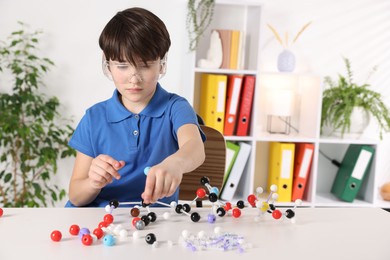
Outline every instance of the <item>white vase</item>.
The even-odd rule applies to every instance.
[[[282,72],[290,72],[294,71],[295,67],[295,56],[290,50],[286,49],[282,51],[278,56],[277,66],[279,71]]]
[[[344,132],[344,134],[342,137],[341,130],[342,129],[336,129],[334,130],[332,135],[337,137],[344,138],[358,139],[363,133],[369,124],[370,120],[370,114],[365,110],[361,107],[355,107],[352,111],[350,119],[351,123],[349,132]]]

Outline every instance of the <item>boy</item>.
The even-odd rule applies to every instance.
[[[151,12],[141,8],[131,8],[117,13],[107,24],[100,35],[99,44],[103,52],[103,71],[114,83],[116,88],[112,97],[89,108],[77,127],[68,145],[78,150],[69,187],[69,201],[66,206],[80,206],[105,207],[113,198],[122,201],[142,201],[147,204],[160,200],[167,203],[178,199],[178,187],[184,173],[192,171],[202,164],[205,158],[203,141],[205,137],[198,124],[196,114],[188,102],[180,96],[165,91],[158,82],[159,78],[165,74],[168,50],[171,44],[169,34],[163,22]],[[151,167],[145,177],[144,168]]]

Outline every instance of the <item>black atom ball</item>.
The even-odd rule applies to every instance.
[[[210,193],[209,196],[209,201],[212,202],[216,202],[218,199],[218,197],[216,193]]]
[[[145,226],[149,225],[150,221],[149,217],[147,215],[143,215],[141,218],[141,219],[145,224]]]
[[[191,220],[194,222],[198,222],[200,219],[200,215],[196,212],[195,212],[191,214]]]
[[[177,204],[175,209],[176,213],[181,214],[182,212],[183,206],[181,204]]]
[[[150,233],[146,235],[145,240],[148,244],[152,244],[156,241],[156,237],[155,234],[151,233]]]
[[[156,221],[157,217],[157,215],[153,212],[149,212],[147,215],[151,222],[152,222]]]
[[[142,201],[142,207],[144,207],[144,208],[152,204],[150,203],[144,203],[143,198]]]
[[[225,209],[221,207],[219,207],[216,212],[217,212],[217,215],[221,217],[223,217],[226,213]]]
[[[204,176],[203,176],[200,181],[201,184],[204,185],[209,183],[210,181],[208,177]]]
[[[286,217],[289,219],[293,218],[295,216],[295,212],[293,210],[289,209],[287,210],[286,211]]]
[[[183,210],[188,213],[191,211],[191,206],[188,204],[183,204]]]
[[[243,209],[245,206],[244,201],[240,200],[238,201],[237,202],[237,206],[239,209]]]
[[[115,199],[116,200],[112,200],[109,202],[109,206],[112,207],[117,208],[119,205],[119,201]]]

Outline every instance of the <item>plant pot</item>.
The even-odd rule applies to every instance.
[[[338,137],[341,138],[347,138],[356,139],[360,138],[360,137],[369,124],[370,118],[370,114],[365,110],[361,107],[355,107],[352,111],[350,119],[351,123],[349,132],[344,132],[344,135],[342,135],[341,129],[334,129],[332,136]]]

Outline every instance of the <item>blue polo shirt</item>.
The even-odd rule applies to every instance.
[[[117,160],[125,160],[125,166],[118,171],[122,178],[114,181],[103,188],[95,200],[87,206],[94,207],[105,207],[113,199],[117,199],[121,202],[139,202],[145,187],[146,177],[143,171],[145,167],[156,165],[178,150],[177,130],[183,125],[188,124],[198,125],[196,113],[186,99],[163,89],[158,82],[154,95],[145,109],[140,114],[133,114],[122,105],[119,98],[119,92],[115,90],[112,97],[89,108],[81,120],[69,142],[70,146],[82,153],[94,158],[101,154],[106,154]],[[167,203],[178,200],[178,189],[173,196],[162,199],[161,201]],[[205,140],[205,134],[199,129],[203,140]],[[71,207],[69,200],[65,207]]]

